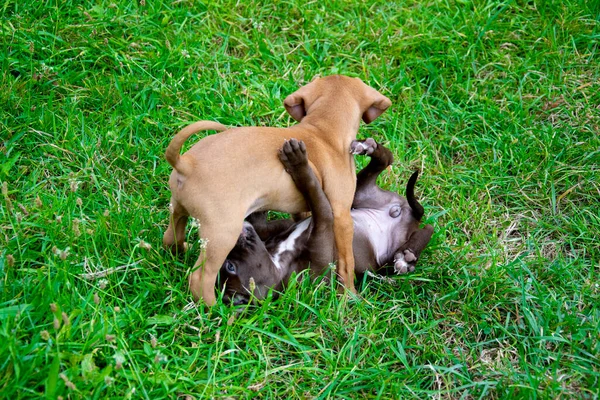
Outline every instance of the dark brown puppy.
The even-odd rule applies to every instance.
[[[291,139],[284,144],[279,156],[281,161],[309,206],[313,216],[296,223],[289,220],[267,223],[265,219],[254,215],[246,222],[234,248],[229,254],[220,271],[220,281],[225,287],[224,299],[239,304],[248,303],[251,291],[257,299],[263,299],[271,288],[281,291],[293,272],[298,272],[312,265],[327,265],[327,261],[336,257],[330,253],[334,242],[332,209],[314,173],[308,163],[306,148],[303,142]],[[431,238],[434,228],[430,225],[418,228],[424,211],[414,196],[414,187],[419,172],[414,172],[407,183],[406,198],[395,193],[381,189],[376,184],[377,176],[394,161],[391,152],[371,139],[351,142],[351,153],[370,155],[371,161],[357,176],[357,187],[351,212],[354,224],[353,248],[356,272],[381,271],[387,266],[397,274],[412,272],[420,254]]]

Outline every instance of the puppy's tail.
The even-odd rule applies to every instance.
[[[186,140],[192,135],[201,131],[208,130],[223,131],[227,129],[227,127],[217,122],[211,121],[198,121],[187,126],[178,132],[173,138],[168,146],[165,154],[165,158],[173,168],[177,170],[180,163],[180,150]]]
[[[412,210],[412,213],[415,219],[419,220],[423,217],[424,213],[424,209],[415,197],[414,192],[414,187],[416,183],[419,173],[419,171],[415,171],[411,176],[407,184],[406,191],[406,198]]]

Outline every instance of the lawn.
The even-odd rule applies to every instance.
[[[597,0],[500,1],[484,0],[324,1],[119,1],[5,1],[0,4],[0,398],[383,398],[598,398],[600,391],[600,6]],[[336,73],[359,77],[391,99],[394,105],[372,124],[360,126],[359,137],[373,137],[393,150],[396,162],[380,179],[381,187],[402,192],[412,169],[422,170],[416,191],[435,232],[414,273],[386,280],[370,277],[359,283],[359,297],[341,296],[325,284],[313,284],[302,276],[277,300],[269,299],[253,308],[236,309],[220,302],[210,309],[193,305],[186,281],[199,250],[197,227],[189,227],[190,252],[176,259],[160,249],[168,218],[170,168],[163,155],[176,130],[197,119],[213,119],[230,126],[255,125],[289,126],[295,122],[284,111],[283,98],[316,76]]]

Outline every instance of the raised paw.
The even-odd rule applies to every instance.
[[[407,249],[402,252],[396,253],[394,261],[394,271],[398,274],[405,274],[410,272],[414,272],[417,259],[411,251]]]
[[[350,148],[350,153],[356,155],[371,155],[377,148],[377,143],[373,138],[368,138],[364,140],[355,140],[351,143]]]
[[[295,170],[297,167],[308,164],[308,161],[305,143],[292,138],[293,139],[286,140],[283,146],[279,151],[279,158],[284,166],[285,170],[289,172]]]

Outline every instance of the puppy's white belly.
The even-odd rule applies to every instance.
[[[363,209],[352,209],[351,212],[354,223],[355,235],[361,233],[366,236],[374,251],[378,264],[383,265],[396,250],[396,245],[394,237],[394,228],[399,220],[389,217],[389,210]]]

